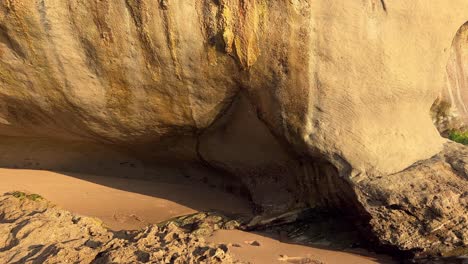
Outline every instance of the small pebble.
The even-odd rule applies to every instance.
[[[253,246],[260,246],[260,243],[259,242],[254,240],[255,241],[245,241],[245,243],[250,245]]]

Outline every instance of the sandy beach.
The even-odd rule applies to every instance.
[[[25,191],[39,194],[59,207],[77,214],[99,218],[112,230],[136,230],[174,217],[202,211],[216,210],[234,214],[250,214],[251,210],[249,202],[233,195],[202,184],[195,185],[191,182],[172,183],[117,177],[100,176],[84,174],[64,173],[38,170],[0,169],[0,193],[12,191]],[[307,261],[318,260],[324,263],[347,263],[351,264],[384,263],[393,263],[388,256],[379,256],[364,251],[342,252],[329,249],[317,248],[280,242],[278,238],[272,238],[261,234],[249,233],[237,230],[220,230],[207,240],[214,243],[227,244],[232,255],[239,260],[256,264],[269,263],[316,263]]]

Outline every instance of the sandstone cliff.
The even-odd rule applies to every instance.
[[[429,109],[450,79],[463,83],[467,76],[465,65],[467,6],[466,0],[403,1],[373,0],[358,1],[176,0],[27,1],[5,0],[0,3],[0,135],[17,148],[31,149],[22,138],[40,138],[40,142],[66,149],[60,142],[69,141],[113,146],[156,163],[198,163],[236,177],[249,189],[252,199],[267,212],[279,212],[299,207],[345,208],[366,218],[379,241],[406,250],[448,251],[468,245],[466,232],[453,226],[454,241],[448,241],[448,232],[435,236],[426,229],[426,220],[435,218],[426,213],[428,203],[447,205],[454,210],[435,212],[442,226],[456,218],[466,224],[468,208],[465,199],[468,190],[462,156],[457,162],[446,161],[466,152],[463,147],[445,143],[432,123]],[[40,159],[42,149],[39,145],[32,159]],[[451,192],[438,198],[430,196],[443,191]],[[388,224],[396,235],[388,236]],[[413,191],[420,193],[416,198],[408,193]],[[430,178],[423,170],[431,170]],[[413,163],[426,160],[408,169]],[[415,232],[421,235],[409,238]]]

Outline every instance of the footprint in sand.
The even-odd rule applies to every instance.
[[[290,257],[286,255],[279,255],[281,256],[277,259],[280,261],[283,261],[288,263],[299,264],[325,264],[325,263],[318,260],[316,260],[306,257]]]
[[[126,215],[127,214],[115,213],[114,212],[113,219],[116,221],[120,223],[137,222],[144,222],[141,218],[134,214]]]

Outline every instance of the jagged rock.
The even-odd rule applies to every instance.
[[[90,263],[99,252],[100,246],[112,239],[112,234],[107,231],[99,220],[83,217],[75,216],[69,212],[58,209],[54,207],[45,200],[39,200],[35,201],[28,198],[18,198],[11,195],[0,196],[0,262],[5,263],[62,263],[68,261],[84,263]]]
[[[6,194],[0,197],[0,263],[14,263],[155,263],[239,263],[228,254],[226,245],[217,245],[205,242],[203,237],[183,230],[174,223],[169,222],[160,226],[150,226],[143,230],[121,233],[112,233],[102,226],[102,222],[93,218],[76,216],[69,212],[57,208],[44,199],[32,199],[27,195]]]
[[[112,240],[106,244],[102,250],[96,257],[93,263],[97,264],[114,263],[188,263],[192,264],[201,263],[240,263],[233,260],[227,252],[227,247],[224,245],[215,246],[205,242],[203,238],[183,231],[171,222],[162,228],[156,226],[152,226],[143,231],[139,232],[132,240],[116,239]]]
[[[107,146],[155,163],[172,164],[181,167],[187,164],[202,164],[215,172],[235,178],[249,190],[249,195],[264,214],[279,214],[299,208],[346,208],[368,220],[376,237],[383,243],[406,249],[422,248],[426,252],[443,252],[467,242],[461,228],[466,207],[466,180],[461,146],[446,145],[433,124],[429,109],[446,83],[448,71],[450,80],[465,81],[465,41],[468,7],[465,0],[403,1],[372,0],[358,1],[334,1],[202,0],[193,1],[175,0],[27,1],[7,0],[0,3],[0,155],[3,166],[33,167],[40,163],[43,169],[78,170],[86,166],[93,145]],[[446,232],[435,239],[431,238],[439,224],[454,223],[456,217],[459,225],[438,229]],[[75,142],[71,151],[67,142]]]
[[[399,173],[375,178],[368,178],[356,183],[357,193],[366,213],[368,213],[373,234],[385,245],[394,246],[401,250],[412,251],[418,255],[423,256],[431,255],[452,256],[461,253],[465,247],[464,256],[468,254],[468,205],[466,201],[468,194],[468,180],[465,165],[468,161],[468,150],[465,146],[454,143],[447,143],[442,152],[430,159],[422,161]]]
[[[236,229],[240,227],[248,219],[244,216],[232,216],[228,217],[219,213],[215,212],[201,212],[195,214],[178,217],[169,220],[161,223],[158,225],[165,225],[171,223],[181,228],[186,231],[199,236],[206,237],[212,235],[214,231],[221,229],[230,230]]]

